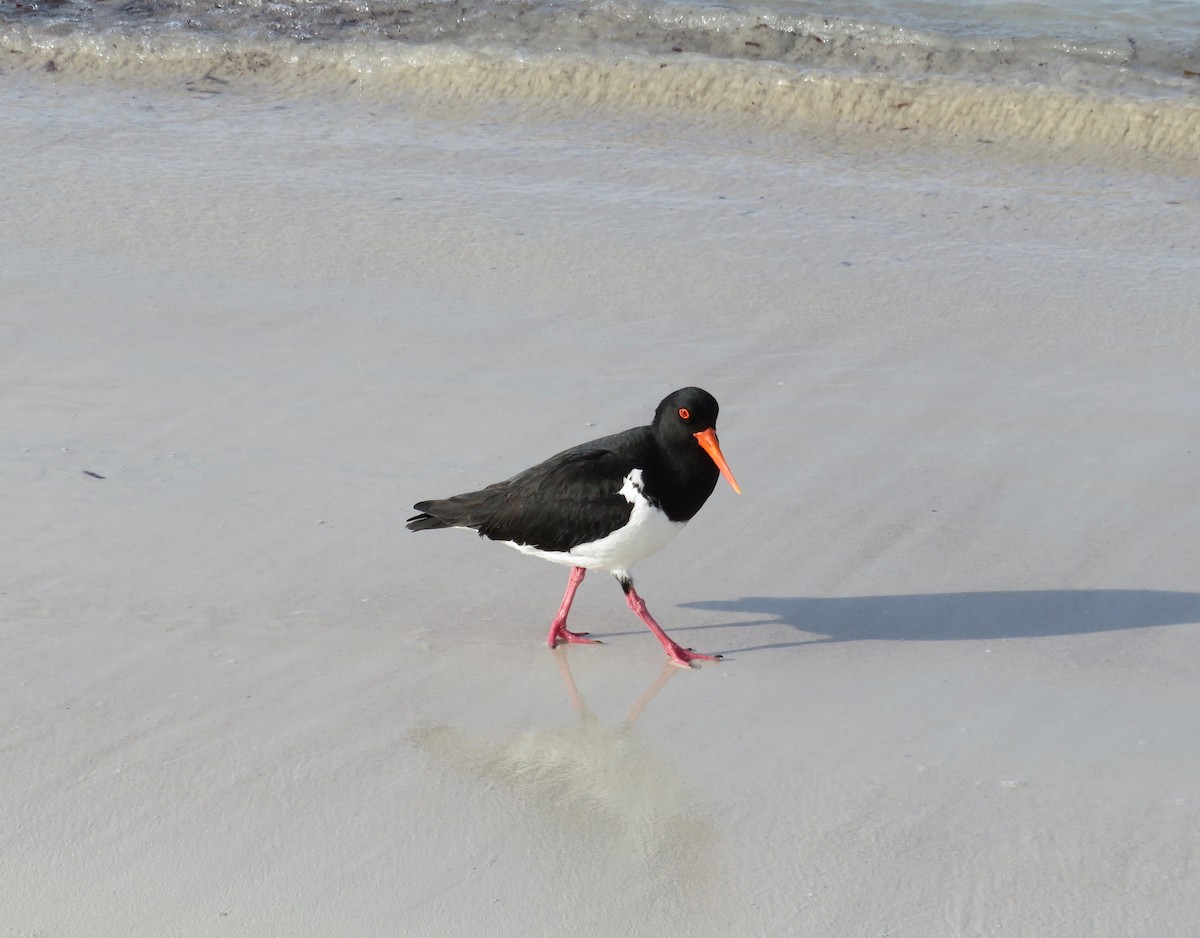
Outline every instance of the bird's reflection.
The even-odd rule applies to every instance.
[[[584,848],[593,864],[605,857],[628,873],[631,862],[660,884],[670,883],[670,891],[704,889],[713,834],[712,823],[677,769],[634,728],[650,704],[679,670],[667,663],[651,684],[634,700],[622,722],[614,728],[605,725],[589,708],[570,668],[571,647],[560,647],[550,654],[561,674],[571,706],[581,718],[567,725],[525,730],[500,740],[474,736],[443,724],[420,726],[411,736],[417,747],[445,767],[489,783],[488,789],[502,788],[521,809],[532,811],[570,837],[573,850]]]
[[[650,703],[668,682],[680,669],[674,666],[668,660],[654,681],[632,705],[622,725],[620,733],[628,733]],[[553,657],[563,678],[572,706],[585,722],[594,722],[595,718],[579,691],[570,668],[565,645],[554,649]]]

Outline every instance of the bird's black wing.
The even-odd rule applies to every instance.
[[[598,539],[627,523],[632,504],[619,492],[625,478],[637,465],[643,427],[574,447],[508,479],[481,490],[444,499],[417,503],[414,507],[423,514],[410,519],[408,525],[413,531],[436,527],[459,526],[473,528],[490,539],[519,543],[550,551],[566,551],[579,544]]]

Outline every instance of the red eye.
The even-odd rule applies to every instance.
[[[690,418],[690,411],[686,408],[680,408],[678,412],[679,416],[683,419],[686,420]]]

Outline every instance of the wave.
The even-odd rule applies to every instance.
[[[433,0],[415,4],[343,1],[198,3],[193,0],[137,0],[113,4],[42,0],[34,3],[0,3],[0,39],[8,53],[4,65],[170,85],[233,82],[250,76],[284,90],[352,86],[369,91],[551,99],[582,106],[663,107],[750,118],[775,126],[854,126],[1104,147],[1184,158],[1200,153],[1200,69],[1191,50],[1164,43],[1141,49],[1131,40],[1076,43],[1045,35],[1010,37],[963,35],[797,12],[790,7],[704,7],[654,0],[603,0],[587,3],[489,1],[470,5]]]

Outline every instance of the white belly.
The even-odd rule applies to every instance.
[[[635,469],[625,478],[619,491],[632,505],[630,519],[624,526],[597,540],[578,545],[570,551],[548,551],[511,541],[503,542],[521,552],[557,563],[610,572],[620,577],[627,576],[630,568],[635,562],[662,549],[686,526],[686,522],[673,522],[660,510],[652,506],[642,493],[642,474],[640,469]]]

